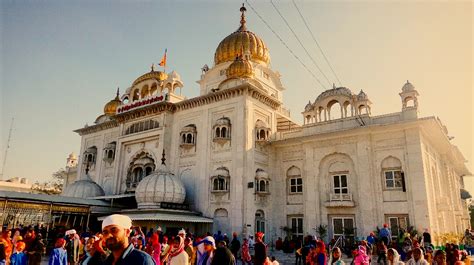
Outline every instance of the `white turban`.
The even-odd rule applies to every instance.
[[[102,223],[102,229],[110,225],[116,225],[123,228],[128,229],[130,229],[132,225],[132,221],[131,221],[130,217],[126,216],[127,215],[114,214],[105,218]]]
[[[75,229],[70,229],[72,230],[67,230],[65,233],[66,236],[70,235],[75,234],[77,233]]]
[[[180,231],[179,229],[178,235],[182,234],[185,235],[186,235],[186,232],[183,227]]]

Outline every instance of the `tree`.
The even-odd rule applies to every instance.
[[[67,173],[67,172],[64,168],[52,173],[51,179],[44,182],[40,182],[36,181],[32,186],[31,189],[36,192],[38,193],[52,195],[57,195],[62,193],[64,182],[65,177]]]

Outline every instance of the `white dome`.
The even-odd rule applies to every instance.
[[[75,181],[74,183],[67,187],[63,193],[64,196],[80,198],[87,198],[94,197],[103,196],[106,194],[105,193],[101,186],[100,186],[95,182],[88,176],[86,174],[86,178]]]
[[[259,179],[269,179],[269,177],[268,173],[264,170],[259,168],[258,170],[257,168],[256,174],[256,178]]]
[[[157,171],[152,173],[140,181],[135,191],[135,196],[139,209],[148,208],[160,208],[160,203],[164,202],[167,203],[183,203],[185,199],[186,193],[184,186],[180,179],[166,169],[166,165],[162,164]]]

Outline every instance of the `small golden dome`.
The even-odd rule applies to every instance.
[[[254,73],[253,67],[250,61],[246,59],[242,56],[241,55],[236,57],[234,61],[227,69],[226,72],[227,78],[240,78],[244,77],[249,78],[253,77]]]
[[[246,22],[244,13],[246,10],[244,5],[239,9],[242,13],[241,18],[241,25],[238,30],[234,32],[222,40],[216,49],[214,61],[215,61],[215,65],[225,62],[231,61],[235,59],[240,52],[240,51],[243,46],[243,49],[250,52],[250,59],[258,62],[262,62],[266,64],[270,63],[270,57],[269,52],[263,40],[254,33],[247,30],[246,26]]]
[[[134,86],[139,83],[146,80],[151,79],[156,79],[160,81],[166,80],[168,76],[167,75],[166,73],[159,71],[155,71],[154,66],[153,64],[150,72],[144,74],[136,79],[132,84],[132,86]]]
[[[118,107],[122,105],[122,103],[120,99],[119,98],[119,91],[117,88],[117,94],[115,98],[107,103],[104,107],[104,114],[107,116],[111,116],[115,115]]]

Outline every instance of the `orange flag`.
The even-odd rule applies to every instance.
[[[164,55],[161,60],[159,64],[159,66],[166,67],[167,51],[167,49],[165,49],[165,51]]]

